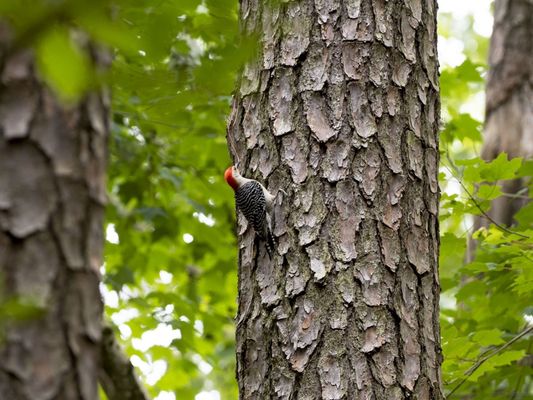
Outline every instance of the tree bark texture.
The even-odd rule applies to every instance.
[[[22,321],[3,321],[0,345],[0,399],[19,400],[68,400],[73,399],[94,400],[98,398],[97,383],[100,349],[102,304],[99,292],[99,269],[102,264],[103,233],[102,228],[105,197],[105,169],[107,156],[108,116],[108,102],[103,95],[92,94],[78,104],[67,106],[61,105],[36,76],[34,61],[30,51],[10,51],[12,38],[6,25],[0,23],[0,299],[2,303],[15,299],[37,306],[41,311],[38,317]]]
[[[494,6],[494,24],[489,53],[489,68],[486,91],[485,141],[482,151],[482,158],[489,161],[497,157],[499,153],[506,152],[510,157],[524,157],[525,159],[533,157],[533,3],[528,0],[496,0]],[[488,214],[497,223],[509,226],[513,224],[513,216],[526,202],[527,193],[522,193],[521,197],[501,197],[494,200]],[[522,179],[501,182],[503,193],[516,194],[528,184]],[[491,222],[481,216],[476,226],[486,226]]]
[[[228,126],[228,141],[233,157],[244,175],[262,181],[277,197],[274,209],[274,234],[277,239],[276,255],[270,260],[263,245],[254,245],[254,232],[239,215],[239,308],[237,322],[237,374],[241,399],[330,399],[442,399],[440,371],[438,252],[438,137],[439,107],[435,1],[335,0],[304,0],[284,2],[241,0],[241,22],[244,33],[260,37],[260,56],[245,66],[236,92]]]

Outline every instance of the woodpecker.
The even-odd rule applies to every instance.
[[[228,167],[224,174],[224,178],[234,191],[237,209],[241,211],[247,220],[253,227],[258,238],[264,241],[269,255],[271,255],[274,247],[274,242],[271,223],[273,206],[275,198],[262,184],[255,180],[243,177],[235,166]]]

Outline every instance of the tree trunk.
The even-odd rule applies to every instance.
[[[9,45],[12,38],[5,24],[0,24],[0,245],[1,302],[4,312],[12,301],[37,306],[40,311],[39,316],[22,321],[2,319],[0,350],[0,399],[19,400],[80,399],[97,400],[97,377],[100,351],[102,303],[99,292],[99,269],[102,264],[102,227],[105,198],[105,171],[108,129],[107,115],[108,105],[103,96],[91,94],[82,102],[68,107],[59,103],[37,78],[32,54],[28,51],[11,52]]]
[[[263,245],[254,245],[254,232],[239,215],[239,308],[237,322],[237,374],[241,399],[432,399],[442,399],[440,369],[438,254],[438,132],[439,111],[435,0],[397,2],[381,0],[305,0],[284,2],[253,0],[241,0],[241,21],[244,34],[257,34],[261,44],[260,57],[245,66],[234,101],[228,127],[228,140],[233,156],[244,175],[261,180],[277,197],[274,213],[274,234],[277,239],[277,252],[270,261]]]
[[[533,3],[528,0],[496,0],[494,7],[494,26],[490,44],[489,61],[489,70],[486,91],[485,141],[482,151],[482,158],[489,161],[497,157],[499,153],[506,152],[511,157],[520,157],[529,158],[533,157],[533,89],[531,85],[533,78]],[[497,223],[509,226],[513,224],[513,216],[526,202],[528,192],[516,197],[500,197],[493,202],[488,214]],[[501,182],[503,192],[514,196],[527,186],[523,179]],[[486,226],[491,222],[481,216],[476,227]]]

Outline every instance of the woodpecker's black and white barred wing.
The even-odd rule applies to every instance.
[[[243,214],[247,220],[253,227],[257,235],[261,238],[266,238],[267,233],[266,208],[266,200],[261,185],[256,181],[250,181],[239,187],[235,192],[236,206]]]

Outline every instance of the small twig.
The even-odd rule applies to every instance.
[[[524,336],[533,331],[533,325],[532,325],[510,340],[509,341],[480,359],[471,367],[465,372],[465,376],[451,391],[448,395],[448,398],[451,398],[454,392],[456,392],[477,369],[490,358],[504,350],[520,339]]]
[[[528,189],[527,186],[516,193],[510,193],[502,192],[501,195],[505,197],[511,198],[515,198],[519,199],[528,200],[530,199],[529,196],[525,195],[523,195],[523,193],[527,193]]]

